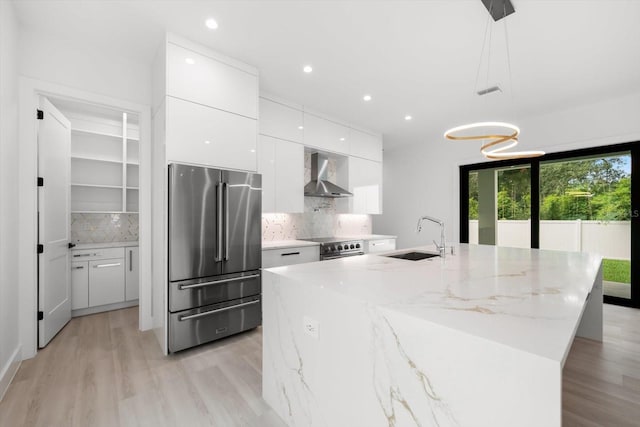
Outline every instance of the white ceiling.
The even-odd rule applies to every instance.
[[[18,17],[25,29],[42,32],[150,63],[165,31],[174,32],[258,67],[262,90],[384,134],[386,146],[422,141],[428,135],[468,120],[510,120],[640,91],[640,0],[513,0],[517,13],[494,25],[489,78],[484,64],[479,85],[475,84],[488,15],[480,0],[404,1],[83,1],[21,1],[15,2]],[[505,93],[479,98],[474,92],[485,85],[501,84]],[[509,91],[504,28],[506,20],[511,61],[513,91]],[[206,17],[215,17],[220,28],[212,32],[203,25]],[[311,64],[315,70],[308,75],[302,72],[303,64]],[[370,93],[374,98],[369,104],[362,101],[364,93]],[[404,122],[406,113],[415,117],[411,122]]]

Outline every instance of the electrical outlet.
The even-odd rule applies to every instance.
[[[319,337],[319,322],[316,320],[307,316],[304,316],[303,321],[303,328],[305,333],[317,340]]]

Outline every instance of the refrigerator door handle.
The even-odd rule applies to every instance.
[[[222,258],[223,234],[222,235],[223,227],[222,205],[223,197],[222,190],[223,182],[216,185],[217,210],[216,215],[216,239],[215,258],[215,262],[221,262]]]
[[[224,199],[225,220],[224,247],[224,260],[227,261],[229,260],[229,184],[226,182],[223,183]]]

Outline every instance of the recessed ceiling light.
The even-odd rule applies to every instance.
[[[346,138],[342,137],[338,140],[343,141],[345,141],[345,139]]]
[[[187,58],[186,57],[185,62],[190,65],[194,65],[195,64],[195,60],[192,58]]]
[[[412,116],[411,115],[407,115],[403,118],[407,121],[408,121],[412,120]]]
[[[257,151],[255,149],[251,149],[250,151],[251,153],[255,153]]]
[[[303,130],[305,128],[302,126],[298,126],[299,131],[300,130]]]
[[[212,142],[210,140],[206,140],[205,139],[204,144],[209,144]]]
[[[303,67],[303,71],[306,73],[310,73],[314,70],[313,69],[310,65],[307,65]]]
[[[363,100],[367,102],[370,101],[371,101],[372,97],[371,95],[367,94],[363,96]]]
[[[205,22],[205,25],[210,29],[214,30],[218,28],[218,24],[216,20],[212,18],[208,18]]]

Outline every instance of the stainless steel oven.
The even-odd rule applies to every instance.
[[[338,237],[325,237],[321,238],[304,239],[315,242],[320,243],[320,259],[321,261],[355,256],[364,255],[364,241],[360,240],[347,239]]]

